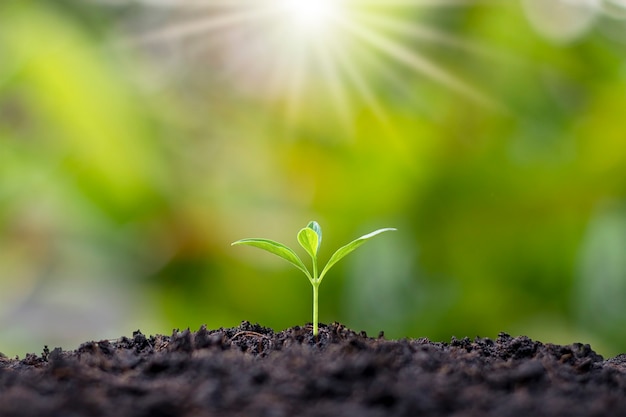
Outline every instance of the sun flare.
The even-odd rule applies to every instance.
[[[407,74],[431,81],[460,96],[484,106],[499,107],[490,98],[458,76],[458,71],[453,71],[432,56],[432,46],[466,52],[480,50],[475,44],[420,22],[420,9],[443,7],[465,7],[477,0],[308,0],[196,0],[183,7],[175,0],[158,0],[165,3],[171,1],[172,8],[189,7],[189,16],[153,32],[141,35],[138,41],[149,44],[174,40],[182,44],[191,43],[197,48],[199,44],[211,45],[213,55],[207,66],[218,61],[237,89],[263,99],[284,110],[287,123],[293,124],[310,113],[312,102],[341,121],[344,126],[349,126],[357,109],[367,108],[383,122],[386,116],[380,94],[388,94],[388,88],[400,89],[402,94],[416,94],[409,92],[413,81]],[[430,43],[431,48],[420,48]]]
[[[282,0],[282,7],[286,13],[285,20],[293,22],[296,27],[306,31],[315,32],[324,29],[340,11],[339,4],[339,0]]]

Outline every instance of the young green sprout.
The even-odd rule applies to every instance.
[[[377,235],[384,232],[397,230],[394,228],[385,228],[377,230],[362,236],[356,239],[335,251],[320,273],[318,267],[318,252],[322,239],[322,229],[316,221],[311,221],[307,226],[299,231],[297,235],[298,242],[302,246],[312,259],[312,274],[297,254],[290,248],[282,244],[272,240],[260,238],[250,238],[242,239],[232,243],[232,245],[246,245],[259,248],[274,254],[286,260],[304,273],[309,280],[313,288],[313,335],[318,336],[318,292],[319,286],[326,274],[333,265],[367,241]]]

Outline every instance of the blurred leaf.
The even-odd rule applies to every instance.
[[[15,75],[12,88],[23,97],[33,119],[47,126],[37,140],[51,145],[58,151],[63,153],[63,165],[69,177],[91,198],[112,215],[126,217],[136,210],[159,197],[164,181],[158,145],[147,133],[147,117],[130,91],[132,87],[116,72],[124,69],[123,65],[111,51],[94,44],[73,25],[55,13],[53,8],[39,7],[9,9],[9,16],[2,19],[0,46],[9,55],[4,57],[11,62]],[[37,34],[31,30],[37,26]],[[41,43],[43,37],[47,42]]]

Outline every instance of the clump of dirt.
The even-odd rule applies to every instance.
[[[202,417],[225,416],[347,416],[370,417],[397,416],[499,416],[626,416],[626,354],[605,361],[587,345],[577,343],[565,346],[540,343],[523,336],[515,338],[501,332],[498,338],[452,339],[450,343],[435,343],[425,339],[386,340],[381,333],[376,339],[351,330],[340,324],[321,325],[319,337],[313,338],[310,326],[289,328],[281,332],[245,322],[235,328],[209,330],[203,326],[196,332],[175,330],[171,336],[158,335],[147,337],[138,331],[130,338],[85,343],[73,351],[45,348],[41,355],[28,354],[22,360],[0,357],[0,415],[5,417],[80,416]]]

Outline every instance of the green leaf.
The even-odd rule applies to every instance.
[[[311,228],[307,227],[300,230],[297,236],[298,241],[311,257],[311,258],[315,260],[317,255],[317,251],[319,246],[319,241],[318,234]]]
[[[322,241],[322,233],[321,226],[315,221],[310,221],[308,225],[307,224],[307,228],[314,230],[318,237],[318,243],[317,248],[318,252]]]
[[[319,276],[319,281],[321,281],[324,276],[329,269],[340,260],[360,246],[367,241],[377,235],[387,231],[394,231],[398,229],[392,228],[382,228],[362,236],[356,239],[344,246],[338,249],[331,257]]]
[[[232,243],[231,245],[244,245],[256,247],[262,249],[278,256],[284,259],[299,269],[311,280],[311,275],[297,254],[290,248],[278,242],[272,240],[259,238],[248,238],[246,239],[242,239]]]

